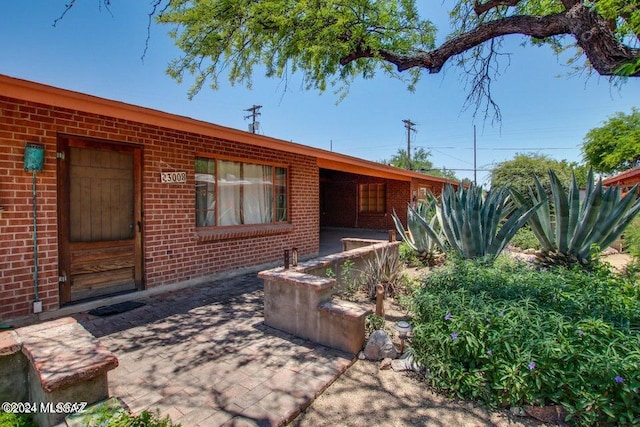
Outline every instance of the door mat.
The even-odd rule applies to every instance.
[[[90,310],[88,313],[95,316],[101,316],[99,317],[109,316],[125,312],[144,306],[145,304],[141,302],[133,301],[127,301],[111,305],[99,307],[95,309]]]

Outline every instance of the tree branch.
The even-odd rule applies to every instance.
[[[438,73],[449,58],[462,53],[496,37],[512,34],[520,34],[538,38],[544,38],[568,33],[569,29],[564,14],[555,14],[542,17],[524,16],[514,16],[492,21],[482,24],[470,31],[452,38],[444,43],[440,47],[428,52],[419,52],[412,54],[400,54],[384,50],[376,52],[368,48],[358,49],[341,60],[341,64],[345,65],[360,58],[371,58],[378,57],[395,65],[399,71],[405,71],[411,68],[418,67],[425,68],[431,73]]]
[[[602,76],[616,76],[616,70],[622,65],[639,59],[640,50],[629,48],[619,41],[608,25],[608,21],[576,0],[562,0],[567,4],[573,4],[572,8],[564,12],[540,17],[517,15],[486,22],[467,32],[453,37],[434,50],[406,54],[385,50],[374,51],[367,46],[360,47],[340,60],[341,66],[362,58],[378,58],[395,65],[400,72],[417,67],[426,69],[431,73],[438,73],[449,59],[492,39],[511,34],[518,34],[540,39],[561,35],[572,35],[589,60],[590,64]],[[504,3],[512,0],[492,0],[494,4],[498,2]],[[631,76],[640,76],[640,70]]]
[[[521,0],[492,0],[482,3],[477,0],[474,3],[474,11],[478,17],[479,16],[488,11],[497,7],[502,6],[507,6],[511,7],[515,6],[521,2]]]

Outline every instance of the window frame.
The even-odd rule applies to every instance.
[[[197,199],[198,190],[194,191],[195,226],[197,230],[222,230],[236,227],[245,228],[266,227],[281,226],[291,223],[291,214],[290,210],[291,202],[290,168],[288,164],[236,157],[220,155],[213,155],[199,152],[195,154],[194,163],[194,187],[199,180],[195,179],[196,169],[196,161],[199,159],[214,161],[214,190],[215,196],[214,221],[214,225],[198,225],[198,219]],[[220,225],[220,190],[219,186],[220,178],[220,162],[237,162],[243,165],[267,166],[271,168],[272,189],[271,194],[271,222],[266,222]],[[284,181],[285,189],[284,193],[285,199],[284,201],[285,205],[284,212],[286,216],[284,220],[278,220],[278,213],[284,211],[278,208],[278,196],[283,194],[277,191],[277,185],[283,181],[278,178],[278,169],[284,170],[285,174]]]
[[[384,182],[370,182],[366,183],[359,183],[358,190],[359,190],[358,211],[361,214],[385,214],[387,209],[387,184]],[[370,202],[371,198],[371,187],[375,187],[375,206],[372,207]],[[366,194],[366,203],[365,200],[365,192]]]

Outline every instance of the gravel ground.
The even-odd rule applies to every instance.
[[[457,402],[430,391],[416,374],[379,369],[379,363],[359,359],[336,381],[319,396],[308,409],[296,418],[291,425],[301,427],[332,426],[388,426],[479,427],[483,426],[514,427],[529,427],[546,425],[524,417],[514,417],[505,411],[499,412],[491,411],[468,402]]]

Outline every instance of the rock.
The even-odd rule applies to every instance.
[[[397,357],[398,353],[392,341],[385,331],[377,330],[372,333],[368,340],[364,350],[365,357],[369,360],[378,361],[387,358],[395,359]]]
[[[390,358],[384,358],[380,364],[379,367],[380,370],[386,370],[391,369],[392,365],[392,359]]]
[[[524,417],[527,415],[521,407],[511,407],[510,410],[510,412],[513,416]]]
[[[420,372],[425,369],[417,363],[415,361],[412,355],[407,355],[407,357],[399,358],[401,359],[396,359],[391,362],[391,368],[395,371],[411,371]]]
[[[531,417],[539,421],[549,424],[559,424],[563,423],[565,419],[568,414],[566,410],[561,406],[554,405],[552,406],[537,407],[533,406],[525,406],[523,409],[526,414]]]

